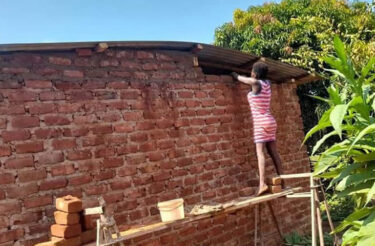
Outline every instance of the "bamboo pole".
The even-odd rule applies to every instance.
[[[318,227],[319,237],[320,245],[325,245],[324,242],[324,238],[322,225],[321,210],[320,212],[319,201],[318,195],[315,187],[312,191],[313,192],[315,201],[317,205],[316,208],[316,215]]]
[[[312,238],[312,246],[317,246],[316,237],[316,229],[315,212],[315,203],[314,196],[313,194],[314,190],[311,190],[311,220]],[[310,187],[313,187],[314,185],[314,180],[312,175],[310,175]]]

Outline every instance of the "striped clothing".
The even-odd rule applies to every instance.
[[[247,98],[250,105],[251,112],[253,120],[254,134],[254,142],[257,143],[275,141],[276,137],[276,129],[277,127],[276,122],[270,111],[271,91],[271,84],[269,81],[265,81],[259,80],[261,87],[261,91],[257,94],[255,94],[251,91],[248,93]]]

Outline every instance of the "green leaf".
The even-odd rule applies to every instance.
[[[336,190],[341,191],[342,191],[348,187],[351,186],[366,182],[370,180],[371,180],[375,179],[375,172],[373,171],[367,171],[367,169],[364,170],[366,171],[362,173],[358,173],[350,175],[349,175],[340,181],[338,185],[336,186]]]
[[[346,64],[348,59],[347,60],[346,52],[344,44],[338,36],[336,35],[334,38],[334,47],[337,55],[343,64]]]
[[[358,220],[363,218],[367,216],[375,210],[375,208],[374,207],[370,208],[366,207],[355,211],[346,218],[343,221],[334,231],[336,233],[341,231],[345,229],[345,228],[353,223]]]
[[[364,194],[368,192],[372,186],[372,183],[370,182],[364,182],[366,183],[362,183],[355,186],[349,186],[348,188],[341,192],[336,195],[339,197],[343,197],[348,195],[359,194]]]
[[[338,134],[337,131],[333,131],[323,136],[315,145],[313,149],[311,154],[314,155],[315,153],[319,148],[325,141],[327,139],[330,137]]]
[[[357,142],[364,136],[374,131],[375,131],[375,124],[371,124],[360,132],[352,143],[351,146],[348,151],[352,149],[353,145]]]
[[[336,105],[333,109],[330,115],[330,120],[333,126],[337,133],[340,137],[341,140],[342,138],[342,130],[341,128],[342,122],[347,111],[348,105],[344,104],[339,104],[341,105]]]
[[[336,88],[332,85],[333,86],[330,86],[327,90],[331,100],[334,104],[334,105],[343,104],[342,100],[341,99],[340,95]]]
[[[373,185],[368,193],[367,192],[366,204],[368,204],[371,199],[372,199],[375,193],[375,183],[374,181]]]
[[[375,152],[369,152],[371,153],[367,153],[353,157],[353,159],[357,162],[365,162],[375,160]]]
[[[315,133],[329,126],[331,126],[331,122],[329,120],[329,116],[332,110],[331,108],[324,113],[316,126],[311,129],[310,130],[306,135],[302,144],[303,145],[309,137],[310,137]]]
[[[329,188],[333,187],[332,186],[340,181],[351,174],[352,172],[353,171],[364,166],[364,163],[352,163],[354,164],[349,164],[344,168],[342,169],[340,173],[337,177],[333,178],[328,187]]]
[[[351,228],[345,232],[343,236],[342,246],[351,245],[353,245],[358,242],[358,230],[356,230],[352,228]]]

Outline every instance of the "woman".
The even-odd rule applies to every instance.
[[[277,151],[276,144],[276,122],[270,111],[271,91],[271,83],[266,79],[268,71],[268,68],[266,64],[262,62],[256,62],[253,66],[251,77],[242,76],[233,72],[232,75],[236,80],[246,84],[251,85],[251,91],[248,93],[247,98],[250,105],[253,122],[254,134],[254,141],[256,145],[256,149],[259,171],[259,187],[257,193],[258,196],[268,191],[268,187],[265,182],[265,150],[266,148],[272,159],[278,175],[282,174],[282,169],[280,157]]]

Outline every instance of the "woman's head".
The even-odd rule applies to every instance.
[[[258,79],[266,79],[268,71],[268,66],[263,62],[256,62],[253,66],[251,74],[252,77]]]

